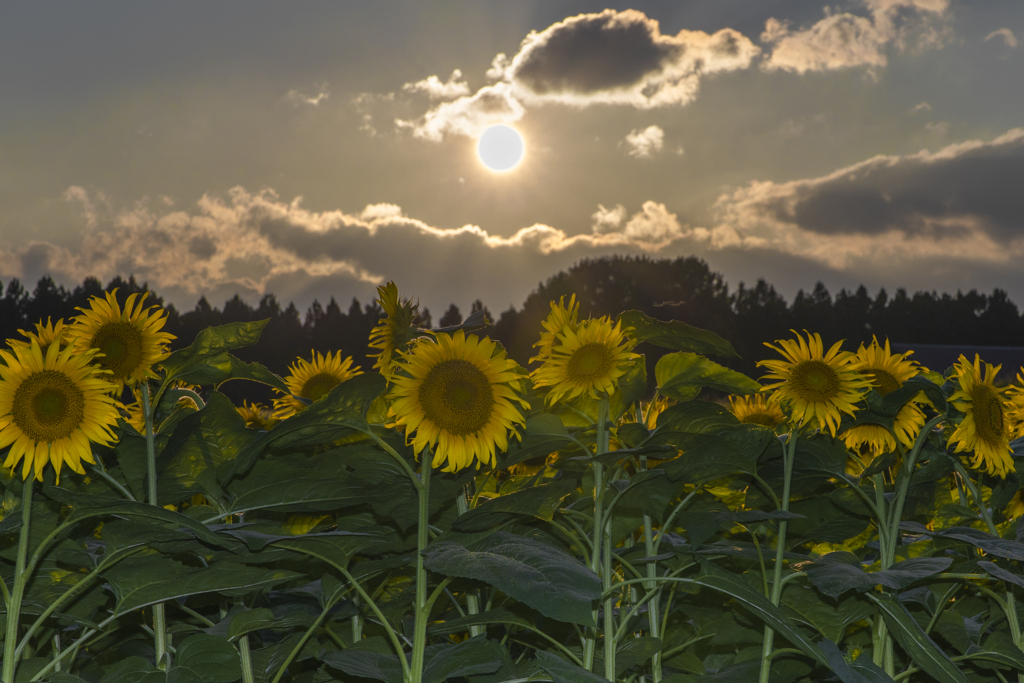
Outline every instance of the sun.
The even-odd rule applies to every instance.
[[[488,169],[498,172],[512,171],[522,160],[525,148],[522,136],[513,128],[503,124],[491,126],[484,130],[477,143],[477,153],[481,161]]]

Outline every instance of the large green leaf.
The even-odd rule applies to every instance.
[[[537,665],[549,675],[554,683],[607,683],[606,679],[548,652],[537,650],[535,656]]]
[[[683,451],[683,455],[659,465],[671,479],[684,481],[691,484],[698,484],[739,472],[754,473],[759,456],[775,438],[771,430],[755,425],[742,425],[714,434],[700,434],[678,433],[675,439],[676,445]]]
[[[892,678],[890,677],[867,657],[862,656],[850,664],[846,661],[836,644],[829,640],[825,640],[820,643],[821,649],[827,657],[829,668],[838,675],[842,683],[894,683]]]
[[[440,650],[434,654],[424,668],[422,680],[426,683],[440,683],[448,679],[495,672],[500,669],[504,661],[502,646],[495,641],[487,640],[485,636],[478,636]]]
[[[203,409],[186,417],[178,423],[158,458],[159,478],[159,499],[162,504],[180,502],[197,493],[210,493],[217,499],[223,495],[214,475],[221,464],[236,457],[239,452],[255,438],[255,431],[246,428],[246,423],[229,399],[221,393],[214,391],[210,395]]]
[[[720,404],[708,401],[701,401],[697,400],[677,404],[668,408],[658,415],[656,424],[658,433],[673,432],[678,432],[704,434],[712,434],[740,425],[739,421],[729,410]]]
[[[499,464],[500,468],[506,468],[532,458],[546,456],[553,452],[570,447],[575,447],[575,443],[569,434],[564,423],[558,416],[547,413],[542,413],[528,417],[521,440],[511,440],[505,456],[499,456]]]
[[[952,562],[952,558],[914,558],[896,563],[889,569],[869,573],[862,570],[855,556],[844,552],[826,554],[804,569],[812,584],[821,592],[834,599],[851,590],[861,593],[880,585],[896,590],[901,590],[918,580],[946,570]]]
[[[431,570],[445,575],[480,580],[492,585],[511,597],[537,610],[546,616],[561,621],[594,626],[591,603],[600,598],[601,587],[599,578],[575,558],[554,547],[529,538],[499,531],[468,548],[454,541],[446,541],[433,544],[425,551],[425,566]]]
[[[632,334],[639,342],[647,342],[655,345],[680,351],[686,351],[709,355],[716,355],[724,357],[739,357],[730,343],[712,332],[691,326],[679,321],[664,322],[651,318],[639,310],[631,310],[621,313],[618,319],[624,328],[632,328]]]
[[[460,633],[468,631],[470,626],[478,625],[497,624],[513,625],[528,629],[536,628],[532,621],[507,609],[499,608],[473,615],[469,615],[441,621],[428,627],[428,632],[432,634],[443,634]]]
[[[167,675],[142,657],[131,656],[113,665],[101,679],[99,683],[166,683]]]
[[[694,353],[677,352],[663,356],[656,365],[655,374],[660,394],[682,401],[688,401],[696,398],[702,388],[710,388],[732,394],[755,394],[762,388],[760,384],[741,373],[722,366]]]
[[[111,502],[81,497],[81,504],[73,509],[65,523],[69,524],[89,518],[109,516],[132,520],[137,520],[171,530],[185,530],[204,542],[217,546],[223,542],[215,533],[201,523],[183,514],[160,507],[131,501],[123,501]]]
[[[698,556],[701,570],[692,580],[696,584],[707,587],[730,596],[738,601],[766,624],[770,626],[780,635],[813,659],[827,666],[827,659],[818,646],[800,631],[782,611],[771,603],[763,594],[735,575]]]
[[[230,361],[226,361],[229,350],[251,346],[258,342],[262,332],[269,320],[232,323],[202,330],[190,346],[174,352],[161,364],[166,374],[166,380],[180,379],[191,384],[208,385],[215,384],[223,380],[224,363],[227,362],[230,370]]]
[[[968,679],[956,666],[945,652],[929,636],[900,602],[889,593],[866,593],[867,597],[879,606],[889,630],[903,649],[911,658],[917,666],[934,678],[945,683],[968,683]]]
[[[460,517],[452,523],[452,529],[462,532],[481,531],[511,520],[519,519],[524,515],[550,520],[564,498],[576,489],[576,482],[569,478],[562,478],[545,485],[529,487],[506,495],[501,495],[484,502]]]
[[[337,669],[351,676],[382,681],[386,683],[403,683],[403,672],[400,660],[395,655],[358,649],[354,646],[345,650],[332,652],[323,657],[323,661],[329,666]]]
[[[226,640],[205,634],[195,634],[187,638],[177,646],[173,667],[168,674],[169,683],[180,669],[179,676],[186,673],[189,679],[210,683],[231,683],[241,678],[242,674],[238,651]]]
[[[193,570],[175,561],[157,556],[130,557],[105,572],[104,577],[110,584],[117,599],[117,613],[123,614],[142,607],[171,599],[206,593],[217,592],[238,595],[282,583],[300,577],[299,573],[282,570],[267,570],[251,567],[222,563],[198,570]]]
[[[827,603],[813,590],[795,585],[786,586],[780,602],[791,611],[790,616],[796,620],[805,623],[818,631],[827,639],[838,642],[842,638],[845,628],[841,617],[833,606]]]
[[[326,395],[296,415],[276,425],[274,429],[263,434],[240,452],[226,473],[228,477],[247,471],[263,451],[271,447],[279,449],[318,445],[331,442],[356,432],[365,432],[369,430],[366,415],[373,401],[386,390],[386,380],[376,372],[356,376],[336,386]]]
[[[951,527],[947,529],[933,531],[918,522],[900,522],[901,530],[923,535],[929,535],[935,538],[944,538],[961,541],[979,548],[989,554],[1007,559],[1024,561],[1024,542],[1000,538],[980,530],[967,527]]]

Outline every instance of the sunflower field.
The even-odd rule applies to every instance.
[[[0,473],[1,683],[328,683],[334,681],[405,683],[773,682],[1023,682],[1024,501],[1015,464],[1024,453],[1024,371],[1008,386],[996,380],[1000,368],[963,357],[951,369],[926,369],[882,340],[847,351],[805,331],[767,345],[759,381],[712,361],[737,355],[729,342],[708,331],[628,310],[615,318],[582,318],[575,298],[552,302],[528,370],[480,332],[482,315],[448,329],[420,329],[415,305],[390,282],[377,290],[384,315],[370,337],[377,363],[362,369],[341,351],[296,360],[286,378],[231,354],[258,341],[264,323],[237,323],[206,329],[186,348],[169,353],[164,311],[137,295],[96,297],[74,320],[40,323],[0,349]],[[273,405],[233,404],[218,388],[227,381],[260,382],[279,394]],[[640,343],[668,349],[649,379]]]

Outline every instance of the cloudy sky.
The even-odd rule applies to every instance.
[[[436,312],[480,298],[493,312],[519,305],[538,282],[584,258],[618,253],[702,257],[733,286],[765,277],[788,296],[821,280],[833,291],[854,286],[940,290],[1003,288],[1024,305],[1024,2],[1017,0],[763,0],[702,0],[595,4],[554,0],[377,0],[365,3],[178,0],[172,3],[100,2],[7,3],[0,13],[0,278],[33,282],[46,272],[66,284],[133,273],[185,309],[204,293],[216,305],[237,292],[254,303],[266,291],[305,307],[313,298],[368,301],[375,286],[390,278]],[[509,172],[490,172],[477,155],[477,137],[495,123],[513,126],[524,138],[525,158]]]

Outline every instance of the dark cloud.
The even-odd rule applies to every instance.
[[[188,249],[191,254],[202,260],[206,260],[212,257],[217,252],[217,246],[213,239],[207,236],[197,236],[190,240]]]
[[[659,71],[681,51],[683,47],[662,39],[657,22],[649,19],[642,12],[605,10],[599,14],[587,14],[567,19],[546,30],[542,39],[535,40],[522,52],[514,70],[515,78],[538,94],[567,91],[586,93],[629,86],[641,80],[645,75]]]
[[[1024,193],[1020,190],[1024,175],[1024,136],[1024,132],[1001,142],[968,148],[958,152],[955,147],[943,153],[916,155],[899,158],[886,157],[866,162],[847,174],[834,174],[829,179],[808,184],[798,189],[790,200],[775,202],[775,217],[803,229],[821,234],[856,233],[873,235],[897,229],[908,234],[941,234],[962,229],[965,224],[979,228],[996,240],[1005,242],[1024,235]]]

